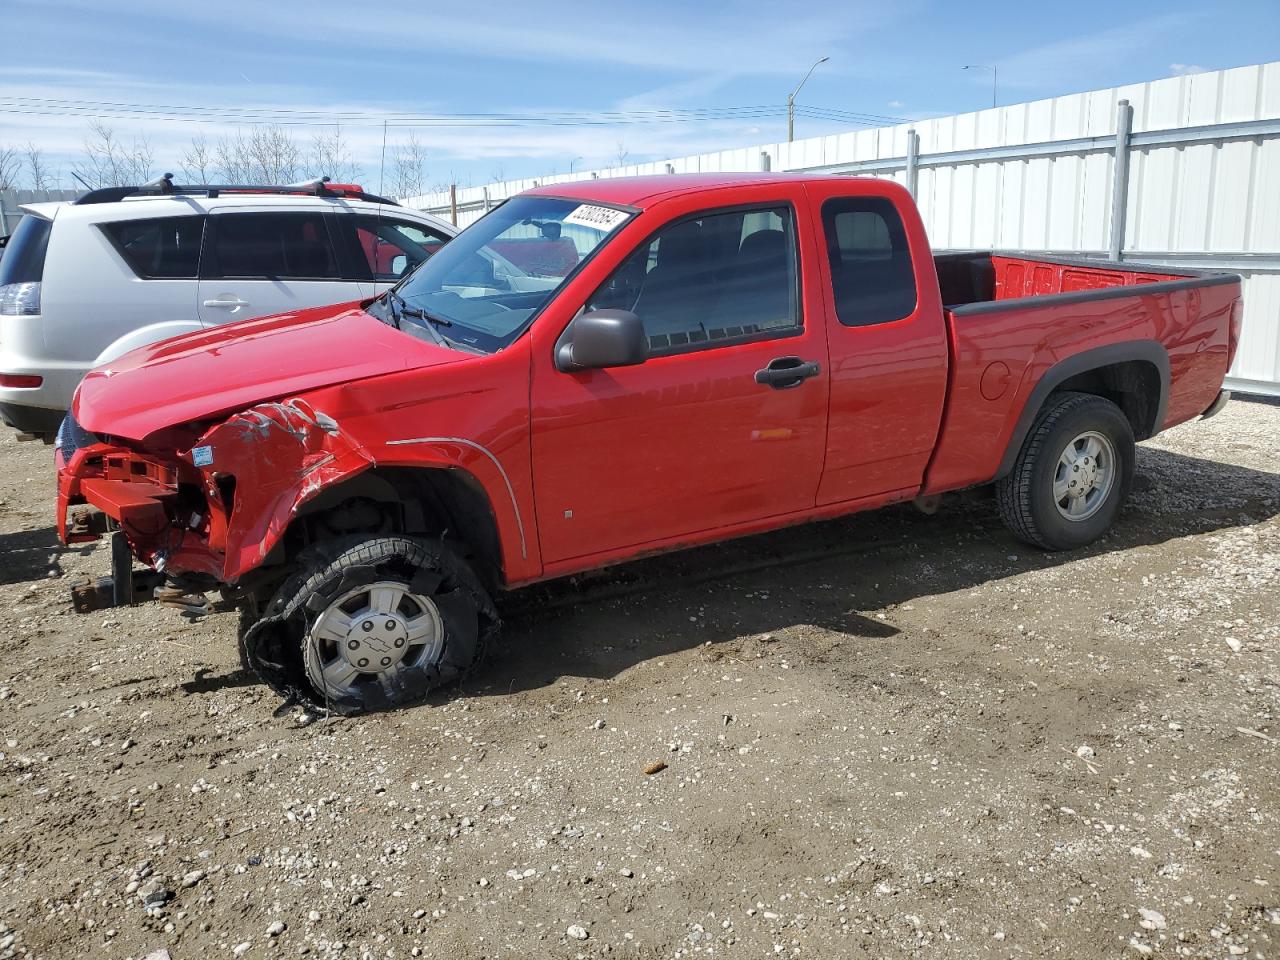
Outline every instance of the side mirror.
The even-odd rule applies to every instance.
[[[602,309],[580,315],[568,328],[556,348],[556,368],[563,372],[642,364],[648,357],[648,341],[641,319],[629,310]]]

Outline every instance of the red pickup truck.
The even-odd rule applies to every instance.
[[[237,323],[144,348],[86,376],[58,442],[58,528],[65,543],[113,533],[113,576],[78,592],[79,606],[133,601],[148,592],[188,604],[214,588],[243,607],[242,656],[275,689],[349,712],[405,704],[469,671],[498,623],[493,593],[653,553],[822,518],[994,483],[1001,515],[1017,537],[1050,550],[1089,544],[1112,524],[1131,484],[1135,441],[1219,408],[1242,317],[1238,276],[1172,273],[1162,268],[979,252],[933,255],[910,195],[892,182],[837,177],[729,174],[602,180],[537,188],[497,206],[381,299]]]

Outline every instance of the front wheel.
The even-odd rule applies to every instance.
[[[1109,529],[1129,491],[1135,466],[1135,444],[1131,425],[1123,412],[1111,401],[1094,395],[1067,392],[1052,395],[1023,444],[1011,472],[996,483],[997,501],[1002,520],[1019,539],[1051,551],[1081,547],[1099,538]]]
[[[316,547],[266,607],[265,616],[250,626],[241,639],[244,660],[277,690],[349,714],[404,706],[421,701],[430,691],[463,678],[479,661],[499,622],[493,603],[467,564],[438,542],[400,537],[381,537]]]

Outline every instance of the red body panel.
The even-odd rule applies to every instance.
[[[1156,432],[1203,413],[1220,392],[1234,348],[1230,320],[1239,295],[1239,285],[1225,284],[1122,298],[1089,300],[1066,304],[1028,300],[1025,307],[949,317],[952,370],[947,410],[924,492],[938,493],[983,483],[995,476],[1030,396],[1045,373],[1057,363],[1082,352],[1110,345],[1146,341],[1163,345],[1168,354],[1170,377],[1166,413]]]
[[[1041,295],[1170,281],[1169,274],[993,255],[995,307],[944,312],[925,230],[905,190],[886,181],[742,174],[602,180],[550,186],[534,192],[636,207],[637,214],[568,280],[523,336],[498,354],[477,355],[433,345],[383,324],[352,304],[229,325],[145,348],[87,376],[73,409],[82,428],[122,442],[92,443],[59,462],[59,532],[68,540],[67,507],[89,501],[120,520],[141,559],[234,584],[264,561],[306,503],[372,467],[462,470],[485,493],[498,531],[503,582],[513,586],[679,546],[705,542],[991,481],[1018,435],[1019,421],[1042,378],[1061,361],[1100,347],[1138,342],[1168,354],[1169,381],[1163,428],[1207,409],[1220,389],[1238,333],[1239,284],[1218,280],[1116,296],[1036,300]],[[554,364],[555,343],[586,301],[618,264],[658,228],[687,214],[741,205],[781,203],[795,210],[803,330],[795,334],[651,358],[635,366],[562,373]],[[836,196],[886,196],[902,215],[915,272],[917,303],[909,317],[872,326],[844,327],[837,319],[820,204]],[[781,355],[817,362],[821,372],[793,389],[775,390],[755,382],[754,373]],[[197,490],[205,507],[174,506]]]
[[[834,179],[809,183],[807,187],[815,213],[814,227],[819,245],[825,244],[817,214],[823,201],[833,197],[890,195],[902,216],[914,266],[917,295],[915,311],[899,321],[858,327],[843,326],[837,320],[829,264],[825,255],[818,260],[825,305],[827,336],[830,344],[831,396],[827,444],[818,504],[832,504],[910,488],[918,490],[934,448],[946,394],[948,353],[938,282],[926,233],[908,193],[895,184],[876,181],[848,182]]]
[[[87,374],[77,393],[75,411],[79,424],[89,431],[140,440],[159,429],[238,410],[264,399],[288,396],[339,382],[361,380],[412,367],[418,369],[467,359],[467,355],[408,337],[366,314],[355,304],[317,308],[230,324],[169,339],[137,350]],[[116,388],[115,379],[124,377],[128,388]]]
[[[803,182],[787,182],[736,189],[734,204],[791,204],[796,212],[801,268],[802,332],[796,336],[654,358],[638,366],[562,373],[553,366],[554,344],[580,305],[630,251],[662,223],[706,209],[708,199],[699,192],[650,206],[556,302],[564,308],[546,313],[533,330],[531,400],[533,459],[541,540],[546,563],[558,563],[674,537],[687,537],[733,523],[814,508],[825,442],[828,397],[826,376],[815,377],[790,390],[778,391],[756,383],[753,375],[778,356],[793,355],[827,366],[825,307],[817,271],[808,266],[821,258],[810,228]]]

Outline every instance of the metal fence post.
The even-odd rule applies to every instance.
[[[1128,100],[1120,100],[1117,105],[1116,129],[1110,239],[1108,253],[1110,259],[1117,262],[1122,258],[1125,240],[1129,175],[1130,143],[1133,112]]]
[[[919,136],[915,130],[912,128],[907,131],[907,146],[905,172],[906,187],[912,198],[916,199],[918,180],[918,166]]]
[[[450,209],[451,223],[457,227],[458,219],[457,190],[456,183],[450,184]]]

